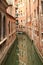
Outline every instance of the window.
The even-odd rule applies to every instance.
[[[39,36],[39,31],[37,31],[37,36]]]
[[[2,20],[1,12],[0,14],[0,42],[1,40],[1,18]]]
[[[39,5],[37,8],[37,13],[39,16]]]
[[[13,25],[11,21],[11,33],[13,30]],[[10,33],[10,30],[9,31]]]
[[[22,20],[21,21],[22,23]]]
[[[43,37],[43,32],[42,34],[42,39]]]
[[[21,11],[22,13],[22,10]]]
[[[39,14],[39,0],[38,1],[37,12],[38,16]]]
[[[10,20],[8,25],[9,29],[9,35],[10,33]]]
[[[36,10],[34,10],[34,18],[36,18]]]
[[[18,25],[19,24],[17,19],[16,21],[16,25]]]
[[[3,38],[5,38],[5,33],[6,35],[5,31],[6,33],[6,24],[5,15],[3,18]]]
[[[41,1],[42,11],[42,15],[43,13],[43,1]]]

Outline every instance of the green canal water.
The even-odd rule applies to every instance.
[[[18,44],[20,43],[21,45],[21,43],[25,44],[26,42],[27,52],[26,50],[27,54],[27,58],[28,60],[27,65],[43,65],[43,64],[40,59],[37,53],[36,52],[36,51],[33,44],[30,39],[29,39],[27,35],[23,34],[19,34],[17,35],[19,39],[18,38],[18,42],[17,40],[15,44],[15,41],[14,44],[6,60],[4,64],[5,65],[19,65],[19,56],[17,55],[19,52]]]

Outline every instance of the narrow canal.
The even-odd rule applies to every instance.
[[[31,42],[31,40],[28,38],[27,35],[24,34],[18,34],[17,36],[18,36],[18,41],[16,41],[16,43],[14,43],[13,47],[8,57],[5,62],[4,65],[43,65],[43,63],[42,63],[35,50],[33,43]],[[23,51],[22,54],[20,50],[22,49],[22,50],[25,50]],[[20,63],[20,61],[24,61]],[[23,53],[25,51],[25,53]],[[21,57],[21,56],[23,56]],[[24,58],[24,60],[23,59]],[[23,47],[24,47],[24,48]],[[20,55],[20,56],[19,56]],[[24,62],[24,63],[23,62]]]

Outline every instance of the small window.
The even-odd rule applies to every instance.
[[[37,13],[39,16],[39,5],[37,8]]]
[[[37,31],[37,36],[39,36],[39,31]]]
[[[36,10],[34,10],[34,18],[36,18]]]
[[[11,21],[11,33],[13,30],[13,23]],[[9,29],[9,31],[10,31],[10,30]]]
[[[22,23],[22,20],[21,21]]]
[[[21,11],[22,13],[22,10]]]
[[[16,21],[16,25],[20,24],[19,23],[17,19]]]
[[[8,25],[9,29],[9,35],[10,33],[10,20]]]

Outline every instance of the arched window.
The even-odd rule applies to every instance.
[[[3,38],[5,38],[6,30],[6,20],[4,15],[3,20]]]
[[[1,18],[2,20],[1,12],[0,14],[0,42],[1,40]]]

